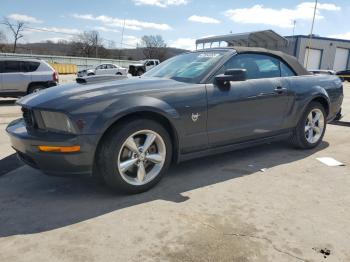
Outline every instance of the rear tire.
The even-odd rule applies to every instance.
[[[115,190],[133,194],[147,191],[158,183],[169,167],[172,157],[172,144],[168,133],[163,126],[154,121],[145,119],[131,121],[114,127],[106,134],[98,151],[97,160],[98,169],[106,184],[108,186]]]
[[[43,86],[32,86],[28,88],[28,94],[30,94],[38,92],[46,88]]]
[[[296,147],[302,149],[311,149],[317,147],[322,141],[326,128],[326,115],[324,107],[320,103],[316,102],[311,102],[303,114],[301,118],[298,123],[297,127],[295,128],[291,139],[291,143]]]
[[[122,73],[121,72],[117,72],[116,75],[121,76],[122,76]]]

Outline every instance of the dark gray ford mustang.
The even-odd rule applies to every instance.
[[[175,57],[164,62],[139,78],[111,81],[77,83],[55,87],[25,97],[18,101],[23,111],[23,118],[12,122],[7,128],[13,147],[24,162],[49,174],[59,175],[88,173],[101,178],[112,188],[131,193],[142,192],[154,186],[162,177],[172,161],[178,162],[201,156],[218,153],[282,139],[289,139],[297,147],[307,149],[315,147],[322,141],[326,128],[326,123],[334,118],[340,113],[343,96],[343,85],[337,76],[311,75],[293,57],[277,52],[256,48],[220,48],[187,53]]]

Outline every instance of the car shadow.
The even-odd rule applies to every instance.
[[[350,127],[350,122],[344,121],[334,121],[329,124],[334,125],[341,126]]]
[[[18,100],[16,99],[0,99],[0,106],[13,106],[11,105],[15,106],[16,104],[14,103]]]
[[[168,173],[156,187],[149,191],[138,195],[123,195],[110,191],[104,186],[95,184],[91,179],[47,177],[39,172],[26,166],[17,169],[5,175],[0,177],[0,237],[22,234],[29,234],[43,232],[67,226],[115,211],[156,200],[161,200],[181,203],[190,199],[183,193],[252,174],[262,169],[268,170],[261,175],[268,174],[269,168],[300,160],[328,147],[329,143],[323,142],[318,148],[310,150],[296,150],[283,143],[270,144],[190,161],[171,167]]]
[[[4,175],[13,170],[14,170],[23,165],[23,164],[18,158],[16,154],[12,154],[12,155],[6,157],[2,159],[0,159],[0,176]]]

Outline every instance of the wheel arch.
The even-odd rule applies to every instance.
[[[315,97],[308,103],[310,104],[312,102],[317,102],[321,104],[324,108],[326,113],[326,117],[328,117],[330,112],[330,106],[329,99],[322,95],[320,95]]]
[[[130,112],[123,114],[108,126],[99,137],[94,155],[94,163],[96,163],[96,158],[103,140],[108,134],[108,133],[117,126],[121,126],[126,122],[139,119],[145,119],[152,120],[162,125],[168,133],[171,139],[172,143],[172,148],[173,152],[172,157],[172,161],[177,161],[178,157],[179,149],[179,135],[172,121],[163,114],[152,110],[141,110],[139,111]]]
[[[48,86],[48,82],[42,81],[36,81],[34,82],[30,82],[27,87],[27,95],[29,92],[30,88],[37,86],[41,86],[45,88],[49,87]]]

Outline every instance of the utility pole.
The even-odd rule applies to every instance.
[[[119,53],[119,61],[121,58],[121,51],[123,48],[123,41],[125,26],[125,18],[124,16],[123,26],[121,36],[120,48]]]
[[[313,34],[313,32],[315,20],[317,10],[318,0],[315,0],[315,4],[313,18],[312,23],[311,30],[308,43],[307,55],[306,62],[306,69],[308,69],[309,61],[310,52],[312,40]]]
[[[293,23],[293,34],[292,35],[294,40],[295,32],[296,24],[296,20],[294,20]]]
[[[96,46],[95,55],[97,59],[98,57],[98,35],[96,32],[95,41]]]

